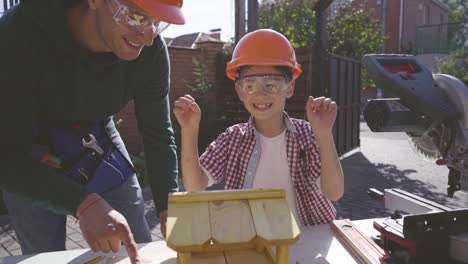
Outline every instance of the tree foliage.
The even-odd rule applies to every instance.
[[[449,22],[453,22],[468,21],[468,1],[464,0],[443,0],[443,2],[447,4],[450,8],[451,10],[449,16]]]
[[[295,48],[308,46],[312,46],[315,41],[315,13],[313,9],[316,0],[278,0],[280,1],[260,5],[259,10],[259,19],[258,23],[260,28],[270,28],[282,33],[287,37]]]
[[[193,57],[192,62],[194,66],[193,70],[193,74],[195,77],[193,83],[186,84],[192,91],[193,92],[199,95],[203,95],[209,92],[213,89],[213,86],[208,77],[208,68],[204,60]]]
[[[441,64],[439,68],[440,73],[451,75],[459,79],[467,85],[468,85],[468,56],[464,54],[464,50],[460,50],[452,53],[451,53],[449,58]]]
[[[330,19],[327,25],[328,41],[328,51],[331,53],[353,58],[359,60],[366,54],[377,53],[379,52],[385,39],[382,28],[379,21],[373,19],[369,13],[361,9],[357,9],[345,6],[338,9],[336,13],[332,19]],[[361,87],[375,87],[375,85],[368,75],[367,71],[362,67],[361,76]]]
[[[336,14],[329,18],[327,25],[328,41],[328,51],[331,53],[346,56],[360,60],[364,54],[374,53],[378,53],[384,40],[380,22],[373,19],[369,13],[365,11],[352,8],[353,7],[345,6],[339,9]],[[309,46],[314,46],[316,41],[315,18],[314,6],[317,0],[278,0],[278,1],[261,5],[259,9],[259,27],[264,28],[272,28],[284,34],[290,41],[295,48]],[[373,84],[363,71],[362,86],[373,86]]]
[[[377,53],[383,43],[384,39],[381,26],[379,22],[371,17],[365,10],[359,10],[349,7],[341,7],[327,25],[328,39],[328,48],[330,53],[336,54],[353,58],[360,60],[365,54],[373,53]]]
[[[449,24],[448,38],[452,45],[460,49],[464,50],[463,52],[467,55],[468,51],[468,0],[442,0],[450,7],[449,20],[450,26]]]

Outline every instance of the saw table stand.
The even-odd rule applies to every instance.
[[[287,204],[284,190],[278,189],[257,189],[249,190],[210,191],[184,193],[177,193],[169,194],[169,201],[167,227],[167,246],[177,252],[177,260],[179,264],[195,264],[199,263],[208,264],[214,263],[239,264],[251,263],[260,264],[288,264],[288,247],[299,239],[300,230]],[[276,248],[276,254],[273,254],[272,247]]]
[[[382,219],[378,219],[374,221],[374,228],[381,233],[381,244],[386,252],[391,252],[391,255],[401,263],[428,264],[435,264],[468,263],[468,253],[466,249],[468,248],[468,209],[454,209],[434,202],[424,198],[399,189],[386,189],[384,195],[380,198],[384,200],[386,209],[397,212],[405,212],[405,215],[394,213],[390,218]],[[373,197],[377,197],[374,193]]]

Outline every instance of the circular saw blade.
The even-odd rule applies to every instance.
[[[428,161],[434,161],[438,159],[442,159],[442,155],[439,150],[435,143],[433,141],[431,137],[425,135],[416,137],[409,136],[409,140],[410,144],[414,151],[424,159]]]

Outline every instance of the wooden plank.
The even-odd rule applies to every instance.
[[[254,250],[238,251],[227,251],[225,252],[226,262],[228,264],[248,264],[252,263],[257,264],[274,264],[263,254],[261,254],[257,252],[253,249]]]
[[[359,230],[349,219],[345,219],[341,220],[336,220],[330,225],[339,238],[354,254],[363,264],[378,264],[385,263],[386,254],[383,249],[379,247],[376,243]]]
[[[200,246],[196,246],[186,247],[185,248],[179,247],[182,251],[186,252],[188,251],[198,253],[220,252],[222,251],[229,250],[245,250],[255,248],[255,241],[248,242],[244,243],[226,244],[222,244],[218,243],[215,241],[211,241],[208,243],[204,244]]]
[[[280,245],[277,247],[276,258],[277,264],[288,264],[288,245]]]
[[[177,255],[177,258],[178,264],[192,264],[192,258],[191,253],[183,253],[179,252]]]
[[[285,191],[282,189],[247,189],[245,190],[229,190],[213,191],[191,192],[178,192],[169,194],[169,203],[189,203],[211,201],[218,200],[222,200],[259,199],[285,198]]]
[[[291,212],[285,199],[260,199],[256,200],[250,200],[249,202],[257,236],[268,244],[273,245],[285,243],[285,244],[289,244],[293,243],[299,239],[300,230]]]
[[[190,246],[199,246],[208,242],[211,238],[210,224],[208,203],[175,204],[171,204],[168,209],[167,230],[167,245],[176,251],[180,249],[188,250]]]
[[[197,253],[192,255],[192,264],[225,264],[226,262],[224,254],[221,252],[218,252],[214,253]]]
[[[248,242],[254,239],[256,235],[255,228],[250,211],[248,200],[232,200],[230,201],[215,201],[209,202],[209,206],[211,226],[212,239],[221,244],[243,243]]]

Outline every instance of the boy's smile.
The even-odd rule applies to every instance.
[[[273,104],[274,103],[254,103],[253,105],[257,110],[261,111],[265,111],[269,109],[270,109]]]
[[[247,110],[253,115],[256,120],[263,120],[272,118],[276,114],[282,115],[284,108],[285,101],[285,97],[280,94],[274,95],[269,94],[263,91],[260,91],[252,95],[244,94],[241,98]]]

